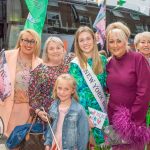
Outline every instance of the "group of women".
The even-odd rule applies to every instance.
[[[52,94],[55,81],[59,75],[69,72],[75,79],[77,86],[77,91],[79,98],[79,103],[83,106],[88,118],[90,134],[89,145],[91,150],[97,145],[100,145],[105,142],[104,135],[101,129],[95,127],[89,116],[90,114],[89,107],[108,114],[104,123],[104,126],[112,125],[117,134],[127,143],[113,146],[113,150],[144,150],[144,146],[150,141],[150,129],[146,127],[146,114],[148,110],[150,99],[150,68],[149,64],[150,52],[150,33],[148,32],[138,34],[135,38],[135,47],[139,52],[132,51],[128,45],[128,40],[130,36],[130,31],[127,26],[120,22],[116,22],[108,25],[106,32],[106,41],[107,49],[112,55],[108,62],[105,56],[99,54],[96,41],[96,38],[93,31],[88,26],[79,27],[75,35],[74,50],[76,54],[67,54],[62,41],[57,37],[49,37],[45,43],[42,60],[38,56],[40,48],[40,39],[37,34],[37,33],[29,29],[22,31],[19,36],[15,50],[11,50],[5,52],[10,74],[12,90],[11,95],[2,102],[0,102],[0,115],[3,119],[5,124],[5,135],[9,136],[15,126],[25,124],[29,117],[29,109],[32,108],[42,121],[47,122],[47,113],[49,108],[54,100]],[[110,96],[108,103],[106,97],[108,93]]]

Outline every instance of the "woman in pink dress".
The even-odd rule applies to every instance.
[[[29,117],[29,103],[28,90],[30,75],[30,71],[33,69],[42,62],[42,60],[38,58],[38,56],[41,44],[40,38],[36,32],[30,29],[28,29],[20,32],[16,46],[14,50],[5,51],[6,59],[8,66],[9,73],[11,84],[11,95],[4,100],[5,101],[0,101],[0,115],[4,121],[4,124],[5,130],[4,134],[8,137],[12,131],[17,125],[21,125],[27,122],[27,121]]]
[[[146,126],[146,115],[150,98],[150,69],[149,65],[144,56],[139,53],[133,51],[128,48],[128,39],[130,35],[130,29],[121,22],[116,22],[111,24],[107,28],[106,32],[107,38],[107,46],[112,55],[112,57],[109,61],[106,68],[108,74],[107,78],[107,82],[108,90],[110,94],[110,97],[108,105],[108,115],[111,126],[112,125],[116,132],[127,144],[122,143],[122,144],[113,147],[113,150],[144,150],[144,146],[149,142],[150,138],[150,130]]]

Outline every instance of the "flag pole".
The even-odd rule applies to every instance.
[[[55,142],[58,149],[59,150],[60,150],[60,148],[57,141],[52,128],[50,124],[50,122],[46,114],[46,117],[46,118],[51,131]],[[43,111],[46,113],[44,107],[42,107]]]

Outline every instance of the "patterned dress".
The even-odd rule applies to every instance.
[[[22,63],[20,59],[18,58],[16,66],[16,75],[14,89],[14,103],[10,118],[8,125],[8,127],[7,131],[10,133],[17,125],[21,125],[26,123],[29,117],[29,102],[28,91],[29,81],[30,77],[31,65],[23,63]]]
[[[73,57],[73,55],[67,55],[65,58],[64,63],[58,66],[49,66],[42,64],[41,64],[34,69],[31,73],[30,83],[29,88],[29,103],[30,105],[34,110],[38,108],[44,107],[45,111],[48,112],[49,106],[50,108],[52,101],[53,103],[52,93],[54,85],[55,82],[58,76],[64,73],[66,73],[68,72],[69,64]]]
[[[77,90],[79,98],[79,101],[81,105],[85,108],[87,114],[89,115],[89,112],[88,107],[90,107],[100,111],[102,111],[97,101],[93,95],[86,82],[84,78],[78,65],[74,63],[71,62],[69,70],[69,72],[75,79],[77,83]],[[103,73],[97,75],[97,77],[101,84],[104,89],[106,86],[106,66],[107,60],[104,55],[100,55],[101,61],[102,61],[103,69]],[[93,128],[92,131],[94,138],[96,142],[96,144],[100,144],[104,142],[104,139],[102,131],[101,131],[97,128]],[[92,58],[90,58],[88,59],[88,63],[92,68]],[[105,126],[107,123],[108,122],[105,122]]]

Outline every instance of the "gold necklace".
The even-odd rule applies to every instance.
[[[23,59],[22,58],[19,52],[18,58],[18,62],[22,67],[27,68],[31,68],[32,66],[32,61],[26,61]]]

